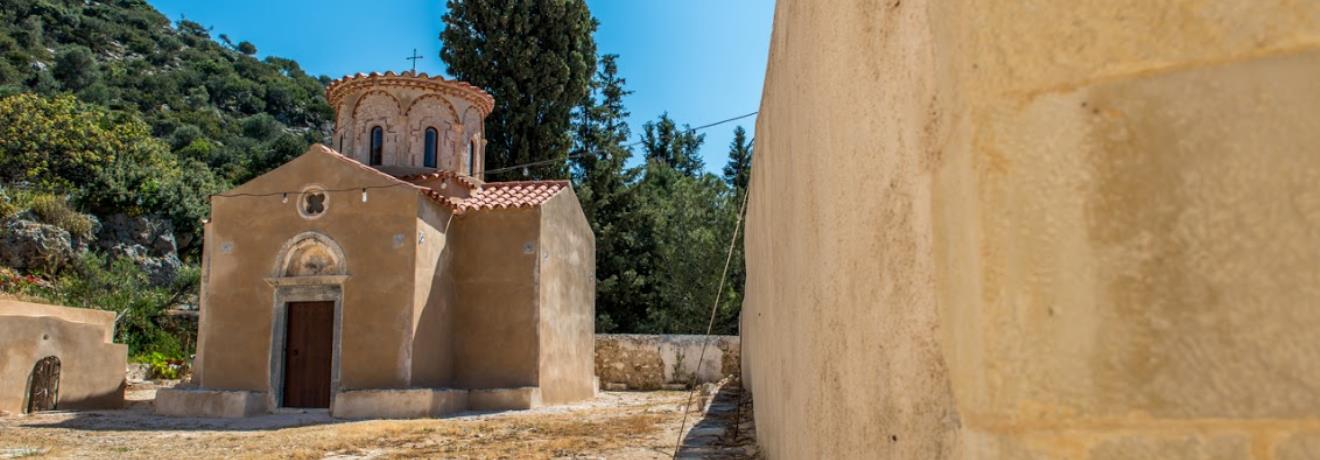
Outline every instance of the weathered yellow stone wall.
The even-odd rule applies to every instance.
[[[1320,3],[1296,1],[836,1],[779,0],[758,134],[747,238],[749,276],[743,322],[744,373],[756,397],[758,439],[770,458],[1320,458],[1320,220],[1320,58]]]

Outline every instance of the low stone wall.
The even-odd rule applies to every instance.
[[[727,376],[740,375],[740,342],[737,336],[605,334],[596,334],[596,373],[604,390],[653,390],[684,387],[691,382],[695,373],[698,383],[716,382]],[[709,344],[704,358],[698,368],[698,361],[703,344],[708,340]]]

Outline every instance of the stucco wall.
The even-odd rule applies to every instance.
[[[747,238],[749,275],[742,327],[746,381],[755,395],[758,439],[769,458],[1307,458],[1320,435],[1313,416],[1320,410],[1320,309],[1320,250],[1320,157],[1311,153],[1319,139],[1320,3],[1287,1],[863,2],[779,0],[758,130]]]
[[[740,345],[739,336],[662,335],[628,334],[598,334],[596,338],[596,373],[603,388],[647,391],[661,389],[670,385],[689,385],[696,376],[696,383],[715,383],[726,377],[740,375]],[[701,358],[703,346],[706,346],[705,357]]]
[[[454,284],[453,249],[448,246],[447,235],[450,225],[453,221],[453,214],[425,197],[418,196],[420,213],[417,224],[418,232],[413,243],[417,246],[416,270],[414,284],[414,299],[412,359],[412,386],[432,388],[448,386],[453,383],[453,331],[455,292]]]
[[[199,356],[204,367],[199,384],[206,389],[269,391],[274,289],[265,279],[274,275],[281,246],[303,232],[320,232],[342,247],[349,277],[343,284],[343,323],[340,352],[340,383],[343,388],[391,388],[408,386],[411,368],[414,271],[413,259],[416,246],[418,191],[405,187],[369,189],[367,202],[361,200],[362,191],[330,192],[326,211],[319,219],[304,219],[297,210],[298,194],[292,192],[286,204],[278,192],[301,190],[305,185],[318,184],[327,189],[389,185],[394,183],[386,176],[363,167],[347,165],[320,146],[313,146],[313,151],[226,194],[278,194],[258,197],[213,197],[211,220],[207,233],[206,277],[199,329]]]
[[[456,219],[452,225],[452,243],[454,248],[455,278],[457,293],[454,330],[455,383],[461,388],[493,388],[535,386],[538,382],[539,361],[537,269],[539,242],[540,210],[526,208],[487,211],[467,214]]]
[[[542,318],[538,326],[540,344],[539,381],[542,403],[557,404],[591,398],[595,393],[594,369],[595,293],[595,240],[591,229],[572,190],[568,188],[541,206],[540,259],[538,265],[540,286],[538,307]]]
[[[57,410],[119,408],[123,403],[124,379],[127,356],[126,345],[110,343],[111,328],[114,316],[112,312],[62,307],[13,301],[0,301],[0,413],[19,414],[25,409],[28,380],[37,361],[50,356],[58,358],[61,364]]]

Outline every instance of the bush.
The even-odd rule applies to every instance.
[[[130,259],[122,257],[113,259],[87,251],[75,262],[74,267],[47,288],[37,290],[33,293],[51,302],[76,307],[101,309],[116,312],[115,341],[128,345],[130,356],[160,353],[172,359],[184,359],[193,351],[181,345],[178,339],[161,327],[160,322],[165,310],[184,296],[195,292],[199,278],[197,269],[190,268],[182,272],[174,286],[163,288],[152,286],[146,273]]]
[[[6,220],[18,214],[22,209],[15,202],[14,197],[12,197],[8,190],[0,187],[0,221]]]
[[[160,352],[153,352],[136,357],[134,360],[148,365],[150,369],[148,377],[150,378],[174,380],[179,379],[186,369],[186,361],[178,358],[172,357]]]
[[[91,238],[93,229],[93,222],[91,218],[72,209],[65,198],[49,194],[36,194],[30,201],[30,208],[42,222],[59,227],[67,231],[72,235],[84,238]]]

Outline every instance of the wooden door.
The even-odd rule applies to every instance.
[[[60,373],[60,362],[58,358],[51,356],[39,360],[35,365],[29,378],[28,393],[28,403],[25,410],[29,413],[52,410],[56,408],[58,400]]]
[[[333,344],[334,302],[293,302],[288,304],[284,380],[283,406],[302,408],[328,408],[331,394],[331,375]]]

